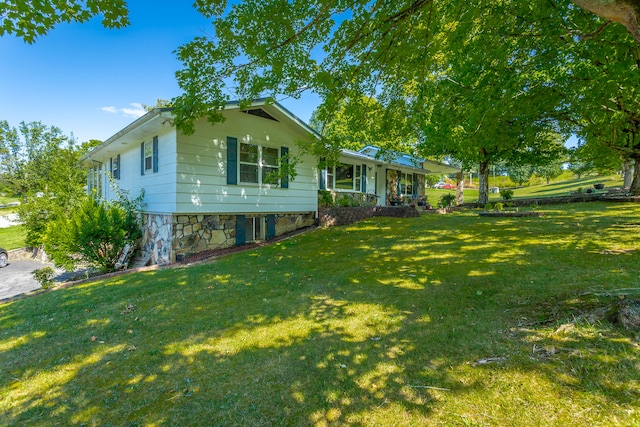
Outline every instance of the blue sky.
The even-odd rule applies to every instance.
[[[144,113],[141,104],[152,105],[159,99],[170,99],[181,94],[174,75],[182,66],[173,53],[179,46],[198,36],[212,33],[210,23],[191,6],[192,2],[182,1],[159,1],[137,0],[128,2],[131,25],[124,29],[112,30],[102,28],[99,16],[84,24],[61,24],[31,45],[11,36],[0,37],[0,120],[5,120],[15,128],[22,122],[39,121],[48,126],[57,126],[67,135],[73,133],[78,142],[94,139],[105,140]],[[278,101],[297,116],[307,122],[320,101],[310,92],[300,100],[284,99]]]

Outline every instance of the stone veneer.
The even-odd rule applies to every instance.
[[[173,262],[185,256],[208,250],[227,248],[236,245],[236,215],[221,215],[187,214],[182,215],[146,214],[144,218],[144,229],[141,247],[144,256],[148,256],[152,264],[163,264]],[[315,212],[295,214],[276,214],[275,223],[275,232],[276,236],[315,224]],[[253,215],[249,214],[247,217],[264,215],[257,214]]]
[[[171,250],[171,243],[173,232],[173,225],[174,219],[173,215],[167,214],[143,214],[143,235],[140,243],[140,247],[143,258],[148,256],[151,264],[164,264],[176,261]]]
[[[364,219],[381,216],[388,217],[397,217],[402,218],[417,217],[420,215],[416,208],[405,206],[393,207],[375,206],[373,207],[345,207],[323,208],[319,208],[319,223],[321,227],[326,227],[346,225],[357,222]]]

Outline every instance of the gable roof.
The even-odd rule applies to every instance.
[[[159,133],[166,125],[173,126],[174,113],[172,108],[155,108],[132,122],[96,147],[80,159],[81,163],[89,163],[93,157],[106,158],[111,157],[122,150],[122,145],[127,145],[131,143],[139,143],[150,134]],[[307,133],[319,137],[318,133],[307,124],[277,102],[269,102],[266,98],[253,100],[250,108],[241,111],[245,113],[276,121],[280,121],[277,116],[287,119]],[[240,101],[228,102],[224,110],[240,109]],[[118,144],[114,144],[117,140]]]

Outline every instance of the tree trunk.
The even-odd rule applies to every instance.
[[[464,203],[464,197],[463,193],[464,185],[464,176],[462,172],[460,172],[456,174],[456,205],[460,205]]]
[[[634,169],[631,160],[628,159],[624,161],[623,166],[623,176],[624,182],[623,187],[626,189],[630,189],[631,185],[632,185]]]
[[[640,155],[637,157],[633,157],[634,165],[633,180],[629,189],[630,193],[635,196],[640,195]]]
[[[480,163],[478,174],[479,176],[479,194],[478,203],[481,207],[488,203],[489,191],[489,161],[484,161]]]
[[[607,21],[611,21],[619,23],[625,26],[630,34],[634,37],[636,43],[640,44],[640,28],[638,16],[640,8],[635,0],[611,0],[607,1],[599,0],[572,0],[572,2],[583,9],[595,14],[599,16]]]

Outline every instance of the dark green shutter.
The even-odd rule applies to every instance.
[[[227,184],[232,185],[237,185],[238,177],[238,155],[237,138],[231,137],[227,137]]]
[[[121,176],[121,167],[122,169],[121,161],[121,157],[119,153],[117,156],[117,167],[118,165],[117,171],[117,175],[115,178],[119,180]]]
[[[144,141],[141,145],[141,175],[144,175],[145,173],[145,146]]]
[[[402,194],[402,188],[401,177],[402,173],[399,169],[397,172],[397,187],[398,185],[397,191],[397,193],[400,197]]]
[[[289,151],[288,147],[281,147],[281,159],[283,159],[284,164],[288,165],[289,163],[288,155]],[[288,174],[281,177],[281,188],[288,188],[289,182],[289,178]]]
[[[413,174],[413,191],[412,195],[415,197],[417,197],[418,193],[418,184],[419,186],[418,174]]]
[[[366,193],[367,189],[366,187],[367,175],[366,176],[367,165],[365,164],[362,165],[361,178],[361,192]]]
[[[236,215],[236,245],[238,246],[246,244],[246,215]]]
[[[275,214],[270,214],[266,215],[266,225],[267,227],[266,232],[267,232],[266,236],[267,240],[273,239],[276,235],[276,218]]]
[[[153,139],[153,161],[152,159],[153,165],[153,171],[154,173],[158,172],[158,136],[154,136]]]

